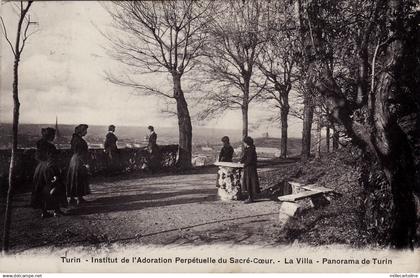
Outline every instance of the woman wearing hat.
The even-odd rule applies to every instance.
[[[249,203],[253,202],[257,194],[260,193],[260,189],[258,176],[257,169],[257,156],[256,151],[252,137],[246,136],[243,141],[244,145],[244,152],[240,162],[244,164],[243,181],[242,186],[242,190],[248,192],[248,198],[244,203]]]
[[[89,176],[88,172],[89,168],[88,161],[89,163],[89,157],[88,146],[86,142],[82,137],[87,134],[88,125],[84,124],[79,124],[75,129],[75,131],[71,140],[71,147],[73,154],[69,164],[69,167],[67,175],[67,182],[66,186],[67,196],[70,198],[69,203],[74,203],[77,197],[77,204],[84,202],[83,196],[84,196],[90,193],[89,182]]]
[[[52,142],[55,137],[55,129],[51,128],[44,128],[41,130],[42,138],[37,142],[36,159],[38,163],[34,173],[33,182],[34,185],[31,197],[31,207],[43,209],[42,210],[41,218],[45,218],[53,215],[47,210],[54,210],[54,216],[58,216],[59,214],[63,214],[59,207],[61,203],[66,203],[65,191],[62,183],[60,179],[60,171],[56,163],[57,150]]]

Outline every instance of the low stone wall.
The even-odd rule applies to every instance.
[[[31,182],[34,171],[37,164],[35,157],[36,149],[18,149],[16,168],[17,189],[22,189],[22,187]],[[147,159],[148,153],[145,148],[125,148],[123,149],[119,149],[119,157],[121,173],[126,173],[136,171],[143,171],[142,167]],[[160,163],[161,171],[166,171],[175,167],[178,148],[178,145],[164,145],[159,146],[160,152]],[[89,150],[91,158],[90,167],[91,174],[94,176],[103,174],[107,172],[106,163],[107,159],[106,155],[102,149],[91,149]],[[7,189],[10,158],[11,150],[0,150],[0,188],[3,193],[6,187]],[[60,149],[57,161],[64,177],[73,152],[69,149]]]

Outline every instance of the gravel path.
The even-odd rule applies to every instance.
[[[79,207],[68,207],[66,216],[46,219],[40,219],[40,212],[28,207],[30,193],[20,194],[15,197],[11,238],[12,249],[17,252],[37,247],[84,245],[114,243],[138,243],[144,245],[165,245],[169,244],[182,245],[211,244],[247,244],[270,245],[276,244],[276,238],[279,228],[276,222],[280,205],[272,201],[264,200],[251,204],[245,204],[241,202],[223,202],[218,199],[215,184],[215,168],[209,171],[183,175],[169,175],[142,177],[125,176],[98,179],[91,184],[92,194],[87,197],[88,202]]]

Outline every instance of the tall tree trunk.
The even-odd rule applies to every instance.
[[[378,80],[375,94],[369,94],[369,102],[374,104],[371,125],[373,128],[372,142],[375,147],[376,154],[383,168],[388,181],[391,187],[393,198],[393,215],[394,223],[391,237],[391,241],[394,246],[398,248],[411,246],[409,247],[413,248],[413,242],[416,235],[416,207],[414,197],[416,178],[415,160],[409,139],[401,127],[398,122],[398,115],[389,107],[390,100],[397,99],[398,94],[406,94],[407,86],[400,80],[404,80],[404,75],[412,74],[403,70],[404,65],[410,63],[412,59],[405,57],[406,53],[411,53],[413,49],[410,41],[406,40],[408,34],[403,22],[407,19],[404,10],[409,4],[398,0],[390,0],[389,5],[390,9],[389,14],[390,21],[398,27],[389,31],[389,37],[397,38],[389,44],[386,51],[385,62],[389,70],[381,73]],[[410,36],[417,36],[419,33],[411,33]],[[418,91],[418,88],[412,88],[413,93]],[[412,24],[418,24],[418,21]]]
[[[19,65],[21,53],[23,50],[23,45],[21,46],[21,32],[23,23],[27,13],[33,1],[28,1],[26,6],[24,9],[21,1],[20,17],[18,22],[15,45],[12,50],[14,55],[13,78],[13,84],[12,89],[14,109],[13,110],[13,114],[12,147],[8,178],[9,182],[8,187],[6,203],[4,225],[3,234],[2,251],[3,255],[7,253],[9,249],[9,243],[12,209],[13,192],[15,183],[15,168],[17,152],[18,142],[19,113],[20,105],[18,92],[19,70]],[[23,42],[27,39],[26,32],[31,22],[28,20],[24,35]]]
[[[385,174],[391,187],[393,198],[393,217],[394,221],[391,233],[391,242],[394,247],[398,248],[413,247],[414,240],[416,236],[416,223],[417,219],[416,210],[416,206],[414,196],[414,189],[416,181],[416,172],[414,158],[406,134],[398,127],[394,125],[392,133],[385,131],[390,144],[391,151],[389,155],[381,159]]]
[[[241,109],[242,113],[242,138],[246,138],[244,137],[248,136],[248,105],[246,104],[247,105],[243,105]]]
[[[326,121],[326,152],[329,153],[330,151],[330,135],[331,137],[330,131],[331,123],[330,112],[327,106],[326,111],[326,116],[327,114]]]
[[[371,138],[374,149],[372,150],[381,165],[391,189],[393,199],[392,204],[393,209],[392,214],[393,222],[390,239],[393,246],[397,248],[413,247],[413,242],[416,235],[416,223],[417,217],[414,196],[414,191],[416,180],[416,174],[415,161],[409,139],[397,122],[397,117],[389,110],[387,100],[394,98],[393,94],[397,91],[401,90],[398,85],[398,80],[402,79],[396,71],[392,73],[382,73],[379,80],[374,100],[369,100],[374,103],[374,111],[371,124],[373,130]],[[400,61],[403,46],[401,41],[397,40],[389,47],[387,60],[388,65],[394,65],[394,69],[399,67],[397,61]]]
[[[321,156],[321,130],[322,132],[321,126],[321,122],[320,115],[318,115],[316,123],[316,143],[315,158],[319,159]]]
[[[326,130],[326,152],[329,153],[330,151],[330,127],[329,123],[327,123]]]
[[[289,107],[285,105],[281,109],[281,128],[280,157],[282,158],[286,158],[287,156],[287,150],[288,130],[288,119]]]
[[[176,73],[173,74],[174,91],[174,95],[176,102],[177,106],[177,110],[179,133],[179,151],[177,164],[178,168],[187,169],[192,167],[191,158],[192,160],[192,127],[190,115],[183,91],[181,85],[181,75]]]
[[[249,118],[248,120],[249,100],[249,91],[250,77],[244,76],[244,87],[242,104],[241,108],[242,116],[242,139],[248,136],[248,124]],[[241,146],[241,150],[243,154],[244,148],[243,144],[242,143]]]
[[[336,127],[335,126],[334,124],[333,126],[333,134],[332,138],[333,144],[333,151],[334,151],[338,150],[339,146],[339,133]]]
[[[18,90],[19,72],[19,65],[21,52],[23,48],[21,50],[21,35],[22,25],[29,9],[33,2],[29,0],[25,8],[21,7],[17,30],[16,39],[14,49],[13,83],[13,104],[14,102],[13,116],[12,147],[10,164],[9,169],[9,174],[8,178],[9,180],[6,203],[3,236],[2,253],[4,254],[8,252],[9,248],[9,243],[12,209],[13,192],[15,183],[15,167],[18,143],[18,138],[19,116],[20,106]],[[28,22],[27,28],[30,23]]]
[[[287,91],[280,91],[280,97],[283,99],[282,104],[283,104],[280,110],[281,131],[280,148],[280,157],[282,158],[286,158],[287,156],[287,129],[288,127],[287,118],[289,114],[289,108],[290,110],[289,101],[289,92]]]
[[[3,253],[8,252],[9,248],[10,227],[11,223],[11,213],[12,207],[13,193],[15,181],[15,168],[17,151],[18,141],[19,112],[20,106],[19,98],[18,93],[18,75],[19,59],[19,55],[15,59],[13,73],[14,73],[13,86],[13,101],[14,105],[13,114],[12,147],[10,164],[9,169],[9,173],[8,177],[9,181],[7,195],[5,214],[5,218],[3,234],[3,242],[2,249]]]
[[[243,139],[248,136],[248,103],[245,103],[245,101],[241,108],[242,116],[242,139]],[[244,150],[244,146],[245,145],[241,144],[241,151],[243,155]]]
[[[358,64],[359,64],[357,76],[357,103],[361,105],[363,105],[367,100],[367,96],[365,92],[367,91],[368,87],[368,66],[369,68],[368,60],[368,56],[367,41],[363,43],[362,44],[361,49],[359,49],[358,58]]]
[[[306,160],[309,159],[310,155],[311,145],[311,133],[313,118],[313,111],[314,109],[313,104],[309,96],[305,96],[304,104],[303,121],[302,142],[302,149],[301,156],[302,160]]]

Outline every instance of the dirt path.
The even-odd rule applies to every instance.
[[[11,236],[12,249],[18,252],[30,248],[42,246],[82,245],[104,243],[132,243],[165,245],[170,244],[220,244],[248,244],[271,245],[276,244],[276,235],[279,228],[276,224],[280,205],[272,201],[264,200],[251,204],[245,204],[241,202],[223,202],[218,199],[215,184],[215,168],[207,173],[196,173],[185,175],[174,175],[142,177],[118,177],[93,181],[91,186],[92,194],[87,197],[88,202],[79,207],[71,207],[67,209],[68,216],[40,220],[40,213],[27,206],[30,197],[29,193],[21,194],[16,197]]]

